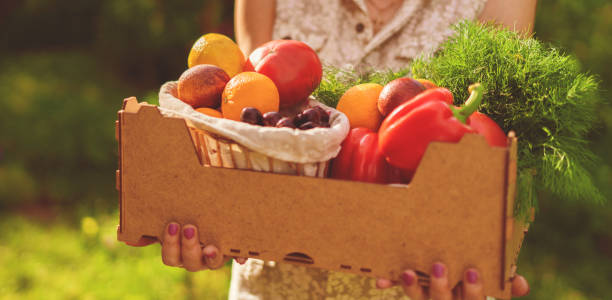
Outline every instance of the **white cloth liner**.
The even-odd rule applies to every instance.
[[[159,97],[160,110],[163,115],[184,118],[194,127],[222,136],[254,151],[279,160],[295,163],[314,163],[327,161],[335,157],[339,153],[341,143],[347,135],[350,128],[348,119],[344,114],[317,101],[311,97],[307,106],[320,106],[330,112],[330,128],[317,128],[306,130],[258,126],[227,119],[208,116],[196,111],[190,106],[177,98],[177,82],[172,81],[166,83],[160,88]]]

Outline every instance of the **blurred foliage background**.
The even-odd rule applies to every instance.
[[[187,54],[193,42],[204,32],[217,32],[233,36],[232,1],[179,0],[175,1],[145,0],[84,0],[80,1],[2,0],[0,6],[0,110],[4,114],[0,121],[0,264],[0,299],[155,299],[178,298],[222,299],[227,297],[229,266],[217,272],[190,273],[163,266],[159,257],[159,246],[132,248],[116,242],[117,198],[114,188],[114,174],[117,164],[114,122],[123,98],[131,96],[155,103],[158,88],[163,82],[176,79],[186,67]],[[531,294],[525,299],[609,299],[612,289],[612,204],[589,205],[544,195],[520,257],[519,270],[531,283]],[[612,3],[607,0],[539,0],[535,36],[577,56],[585,69],[597,75],[601,82],[602,96],[608,100],[612,95]],[[602,157],[602,163],[592,170],[600,187],[609,200],[612,196],[612,109],[602,105],[600,126],[592,134],[592,148]]]

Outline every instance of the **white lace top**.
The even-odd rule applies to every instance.
[[[350,65],[359,69],[368,68],[390,68],[395,70],[407,66],[411,59],[423,53],[433,53],[441,43],[452,34],[451,25],[463,19],[476,19],[484,6],[486,0],[405,0],[393,18],[375,34],[367,10],[365,0],[279,0],[276,6],[276,18],[273,35],[273,39],[291,39],[303,41],[316,51],[324,64],[338,66]],[[329,300],[352,299],[408,299],[400,286],[382,290],[375,287],[375,279],[347,273],[333,272],[288,264],[249,259],[245,265],[233,264],[229,299],[325,299]]]
[[[280,0],[276,6],[276,20],[273,33],[273,39],[291,39],[303,41],[316,51],[324,64],[339,66],[349,64],[359,67],[369,67],[398,69],[405,66],[413,58],[423,53],[432,53],[452,32],[451,25],[461,20],[477,18],[484,6],[486,0],[405,0],[393,18],[375,34],[373,25],[368,15],[365,0]]]

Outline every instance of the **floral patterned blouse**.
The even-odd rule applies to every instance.
[[[276,20],[273,33],[273,39],[290,39],[304,41],[317,52],[323,64],[343,67],[348,65],[358,69],[371,68],[390,68],[396,70],[405,66],[417,56],[434,52],[442,42],[452,34],[451,25],[463,19],[476,19],[482,10],[486,0],[405,0],[392,19],[375,34],[364,0],[279,0],[276,5]],[[386,289],[376,289],[375,279],[354,274],[335,272],[289,264],[253,259],[248,259],[244,266],[233,262],[229,299],[251,300],[260,299],[324,299],[328,300],[361,299],[408,299],[400,286]]]

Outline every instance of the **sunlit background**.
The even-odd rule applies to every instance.
[[[174,80],[185,70],[188,52],[193,42],[203,33],[218,32],[233,36],[232,1],[86,0],[1,0],[0,6],[0,166],[0,299],[225,299],[229,284],[229,267],[220,270],[191,273],[162,265],[158,245],[134,249],[116,241],[117,203],[114,178],[117,161],[114,123],[123,98],[131,96],[154,103],[159,86],[165,81]],[[539,211],[520,256],[519,271],[531,282],[531,294],[525,299],[611,299],[612,288],[612,204],[596,205],[567,201],[542,195]],[[609,0],[539,0],[535,36],[577,56],[585,69],[599,76],[603,96],[609,100],[612,93],[612,4]],[[592,170],[598,185],[608,198],[612,200],[612,109],[602,106],[600,127],[592,134],[592,148],[602,157],[602,163]]]

